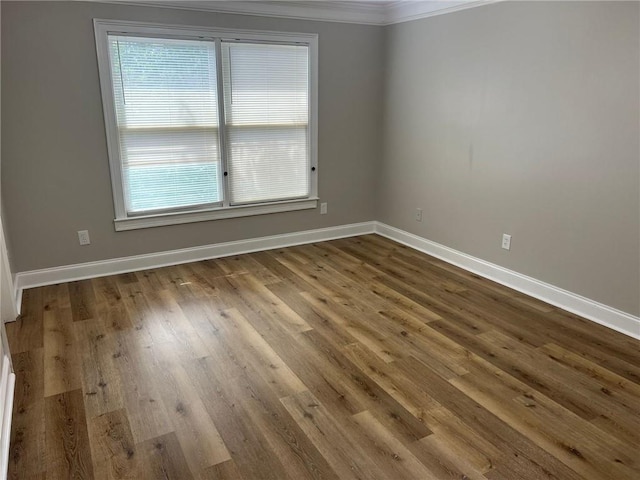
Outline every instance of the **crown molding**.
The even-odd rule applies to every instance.
[[[385,19],[384,25],[390,25],[440,15],[451,13],[499,2],[506,0],[450,0],[446,1],[410,0],[397,0],[386,4]]]
[[[296,19],[372,25],[389,25],[459,11],[505,0],[391,0],[348,1],[330,0],[323,1],[271,0],[264,1],[254,0],[211,0],[207,1],[199,0],[88,0],[95,2],[125,5],[155,7],[190,10]]]
[[[155,7],[224,13],[308,20],[375,25],[384,25],[386,9],[381,2],[325,1],[275,1],[214,0],[210,1],[184,0],[88,0],[95,2],[125,5]]]

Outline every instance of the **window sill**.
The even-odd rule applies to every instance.
[[[187,212],[180,212],[115,219],[114,222],[116,231],[121,231],[197,222],[221,219],[225,219],[293,211],[308,209],[312,209],[317,207],[318,198],[309,198],[311,199],[296,200],[255,205],[247,205],[213,209],[201,211]]]

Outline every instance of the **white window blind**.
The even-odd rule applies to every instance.
[[[220,161],[215,44],[211,41],[183,40],[109,35],[108,39],[124,198],[127,215],[221,204],[223,198]]]
[[[224,29],[95,19],[94,25],[115,211],[115,229],[122,230],[317,208],[317,34]]]
[[[224,96],[226,140],[230,202],[233,205],[309,197],[310,191],[309,107],[309,48],[305,45],[291,45],[222,41],[223,88]]]

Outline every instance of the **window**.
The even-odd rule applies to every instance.
[[[317,205],[316,116],[317,35],[197,29],[100,20],[94,20],[116,218],[116,231],[179,223],[313,208]]]

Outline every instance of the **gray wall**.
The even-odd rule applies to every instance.
[[[2,202],[2,192],[0,187],[0,323],[15,320],[17,314],[15,306],[15,297],[13,288],[12,273],[10,264],[10,260],[8,256],[8,247],[4,233],[4,216],[5,218],[4,206]],[[0,350],[3,350],[3,345],[0,345]],[[1,65],[0,67],[0,77],[1,75]],[[0,156],[0,166],[1,164],[1,154]],[[0,120],[0,129],[1,127],[1,118]]]
[[[387,29],[387,61],[385,85],[385,154],[379,184],[378,220],[636,315],[640,313],[639,68],[639,3],[583,2],[507,2],[392,26]],[[499,248],[503,231],[513,236],[511,252]],[[422,224],[413,219],[416,206],[425,209]]]
[[[8,2],[2,1],[2,183],[7,231],[11,241],[13,266],[15,272],[63,265],[365,221],[374,220],[374,167],[381,153],[382,42],[385,36],[381,27],[217,14],[183,10],[74,2]],[[92,22],[92,18],[111,18],[152,22],[319,33],[319,196],[329,205],[329,214],[320,216],[318,209],[122,232],[114,232],[113,221],[114,215]],[[76,230],[89,229],[92,245],[84,247],[78,245]]]
[[[14,271],[23,271],[375,219],[637,315],[640,311],[639,71],[639,5],[635,2],[501,3],[383,28],[334,23],[300,21],[105,4],[46,2],[2,2],[2,191]],[[171,23],[320,33],[319,123],[320,197],[329,203],[329,215],[305,211],[116,233],[91,19],[95,17]],[[80,248],[75,234],[78,229],[90,229],[93,245]],[[511,252],[499,248],[502,232],[513,234]],[[416,206],[425,210],[423,223],[413,221]]]

